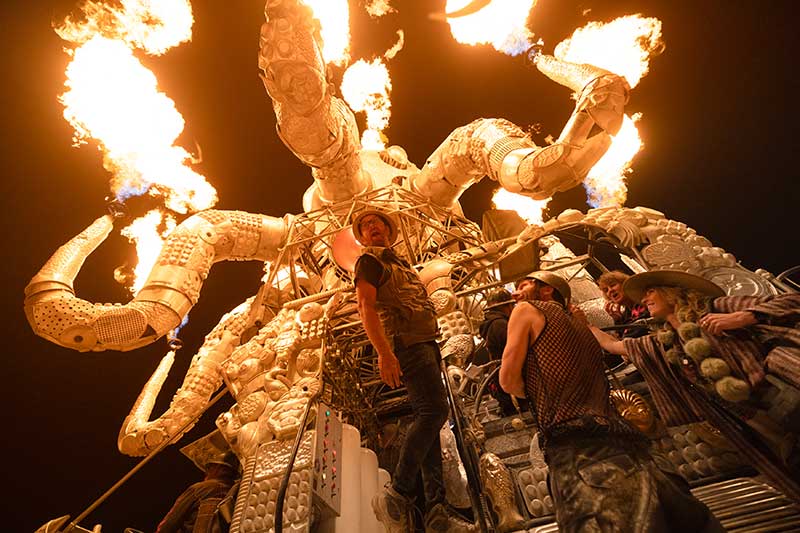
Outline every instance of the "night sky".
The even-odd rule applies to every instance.
[[[54,250],[103,213],[109,182],[94,145],[71,148],[71,127],[63,120],[57,96],[62,90],[67,57],[51,26],[74,9],[74,1],[38,0],[3,4],[3,216],[5,232],[4,334],[7,364],[3,365],[7,409],[3,433],[6,516],[2,531],[32,531],[47,520],[65,514],[77,515],[138,461],[116,451],[116,435],[137,394],[165,351],[165,342],[133,352],[80,354],[52,345],[33,335],[22,313],[23,288]],[[734,255],[749,269],[765,268],[776,274],[800,262],[795,207],[799,198],[797,157],[798,34],[794,2],[634,1],[540,0],[530,23],[544,40],[547,52],[586,22],[637,13],[662,19],[666,51],[651,62],[651,72],[632,93],[628,111],[644,113],[639,127],[646,148],[635,160],[627,206],[650,206],[686,223]],[[251,0],[195,1],[194,41],[157,58],[144,58],[187,121],[181,145],[202,147],[202,162],[197,167],[219,191],[218,207],[277,215],[300,212],[302,191],[311,183],[310,173],[277,139],[271,105],[257,76],[256,53],[264,4]],[[419,167],[451,130],[478,117],[503,117],[522,126],[541,124],[542,136],[559,133],[573,107],[568,91],[517,60],[483,47],[472,48],[455,43],[445,25],[425,17],[445,1],[393,0],[402,10],[375,23],[363,15],[354,16],[353,57],[370,59],[393,45],[398,27],[406,31],[406,46],[389,65],[393,86],[389,143],[403,145]],[[151,532],[182,489],[202,476],[173,446],[156,458],[83,523],[84,528],[100,522],[105,532],[118,532],[127,526]],[[221,315],[258,290],[260,263],[231,263],[216,265],[182,335],[185,343],[156,412],[160,414],[180,383],[191,356]],[[88,261],[75,286],[81,298],[94,302],[126,302],[129,294],[113,280],[112,271],[132,254],[130,246],[118,235],[109,239]],[[477,221],[489,206],[493,184],[487,180],[467,192],[461,200],[468,216]],[[552,215],[568,207],[586,210],[582,189],[557,196]],[[214,409],[181,445],[211,429],[218,409]]]

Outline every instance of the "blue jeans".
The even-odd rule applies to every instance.
[[[448,416],[449,409],[441,372],[439,347],[434,340],[395,350],[403,374],[401,378],[407,390],[410,404],[415,418],[409,429],[400,450],[399,459],[393,476],[393,486],[399,493],[409,497],[414,493],[417,475],[421,471],[427,508],[445,501],[445,489],[443,483],[441,449],[439,434],[441,428]]]

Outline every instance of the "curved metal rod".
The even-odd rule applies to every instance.
[[[283,512],[284,502],[290,478],[293,468],[306,427],[307,420],[312,407],[321,393],[322,388],[310,397],[302,418],[289,459],[286,472],[281,482],[276,498],[274,529],[274,533],[282,533],[283,529]]]
[[[476,487],[480,487],[480,478],[478,469],[474,459],[474,455],[467,450],[463,437],[463,415],[457,403],[452,390],[444,361],[440,361],[440,369],[444,376],[444,383],[450,406],[453,417],[455,429],[454,434],[458,450],[464,464],[468,482],[468,491],[473,509],[476,516],[481,533],[488,533],[486,507],[482,494],[476,491]]]
[[[782,288],[788,291],[792,291],[796,292],[800,291],[800,282],[794,280],[790,277],[800,271],[800,265],[797,265],[786,270],[775,276],[774,281]]]
[[[782,281],[787,277],[797,272],[800,272],[800,265],[796,265],[796,266],[790,268],[782,272],[776,276],[776,279]]]

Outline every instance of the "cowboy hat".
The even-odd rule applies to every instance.
[[[687,272],[668,270],[657,270],[640,273],[632,276],[623,283],[623,291],[630,299],[636,302],[640,302],[647,289],[660,286],[681,288],[695,290],[708,296],[713,297],[725,296],[725,291],[716,284],[705,278]]]
[[[380,217],[385,222],[389,229],[389,247],[396,241],[398,234],[397,225],[392,216],[386,212],[378,209],[367,208],[358,213],[353,220],[352,227],[353,233],[357,240],[363,244],[364,244],[360,227],[361,222],[366,216],[373,215]]]

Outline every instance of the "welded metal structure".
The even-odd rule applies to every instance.
[[[189,218],[171,233],[142,290],[126,305],[95,305],[77,297],[72,285],[85,259],[111,232],[114,217],[103,216],[57,251],[26,288],[25,310],[34,332],[59,345],[81,351],[132,350],[153,342],[175,329],[196,302],[213,263],[224,260],[263,260],[266,272],[259,292],[223,317],[206,338],[166,412],[151,421],[151,411],[175,354],[168,354],[141,392],[119,433],[118,448],[128,455],[145,455],[179,439],[210,404],[213,393],[224,386],[237,403],[216,421],[220,432],[240,458],[249,489],[239,493],[234,531],[313,530],[323,522],[341,531],[334,518],[347,498],[326,482],[326,470],[315,466],[318,457],[342,457],[342,471],[369,463],[346,457],[346,439],[321,438],[319,400],[359,431],[362,448],[379,451],[392,446],[382,438],[386,424],[399,421],[406,414],[404,393],[384,387],[356,310],[351,273],[360,249],[351,229],[354,214],[367,207],[382,209],[398,223],[397,253],[417,267],[437,312],[448,362],[467,363],[487,291],[537,269],[553,270],[569,280],[574,299],[597,325],[609,324],[593,276],[624,263],[631,269],[673,268],[697,273],[720,284],[731,294],[768,294],[782,289],[768,274],[746,271],[734,258],[691,229],[649,208],[613,208],[566,212],[540,226],[527,226],[513,215],[494,214],[482,228],[463,217],[457,198],[471,185],[487,175],[510,191],[541,199],[579,184],[620,129],[628,87],[623,79],[591,65],[574,65],[543,54],[533,56],[539,71],[577,93],[577,105],[557,142],[538,148],[520,128],[502,119],[480,119],[453,131],[419,170],[398,146],[378,151],[362,150],[352,112],[329,85],[311,12],[293,0],[267,2],[259,59],[263,80],[276,112],[278,134],[290,150],[311,167],[315,182],[304,195],[304,213],[280,217],[232,211],[204,211]],[[497,515],[493,517],[485,500],[472,505],[475,516],[486,515],[483,529],[537,526],[552,520],[552,505],[542,487],[544,463],[527,449],[532,429],[526,416],[514,422],[493,419],[480,391],[489,369],[465,369],[454,363],[448,370],[454,418],[464,422],[444,455],[455,467],[447,479],[449,496],[463,494],[467,477],[484,486]],[[701,479],[727,475],[743,465],[722,452],[714,465],[690,465]],[[287,502],[276,502],[281,485],[291,494]],[[78,531],[81,516],[63,529]],[[642,406],[624,394],[619,401]],[[370,494],[361,494],[361,505],[368,505]],[[281,521],[273,513],[285,503]],[[459,453],[467,474],[457,469]]]

